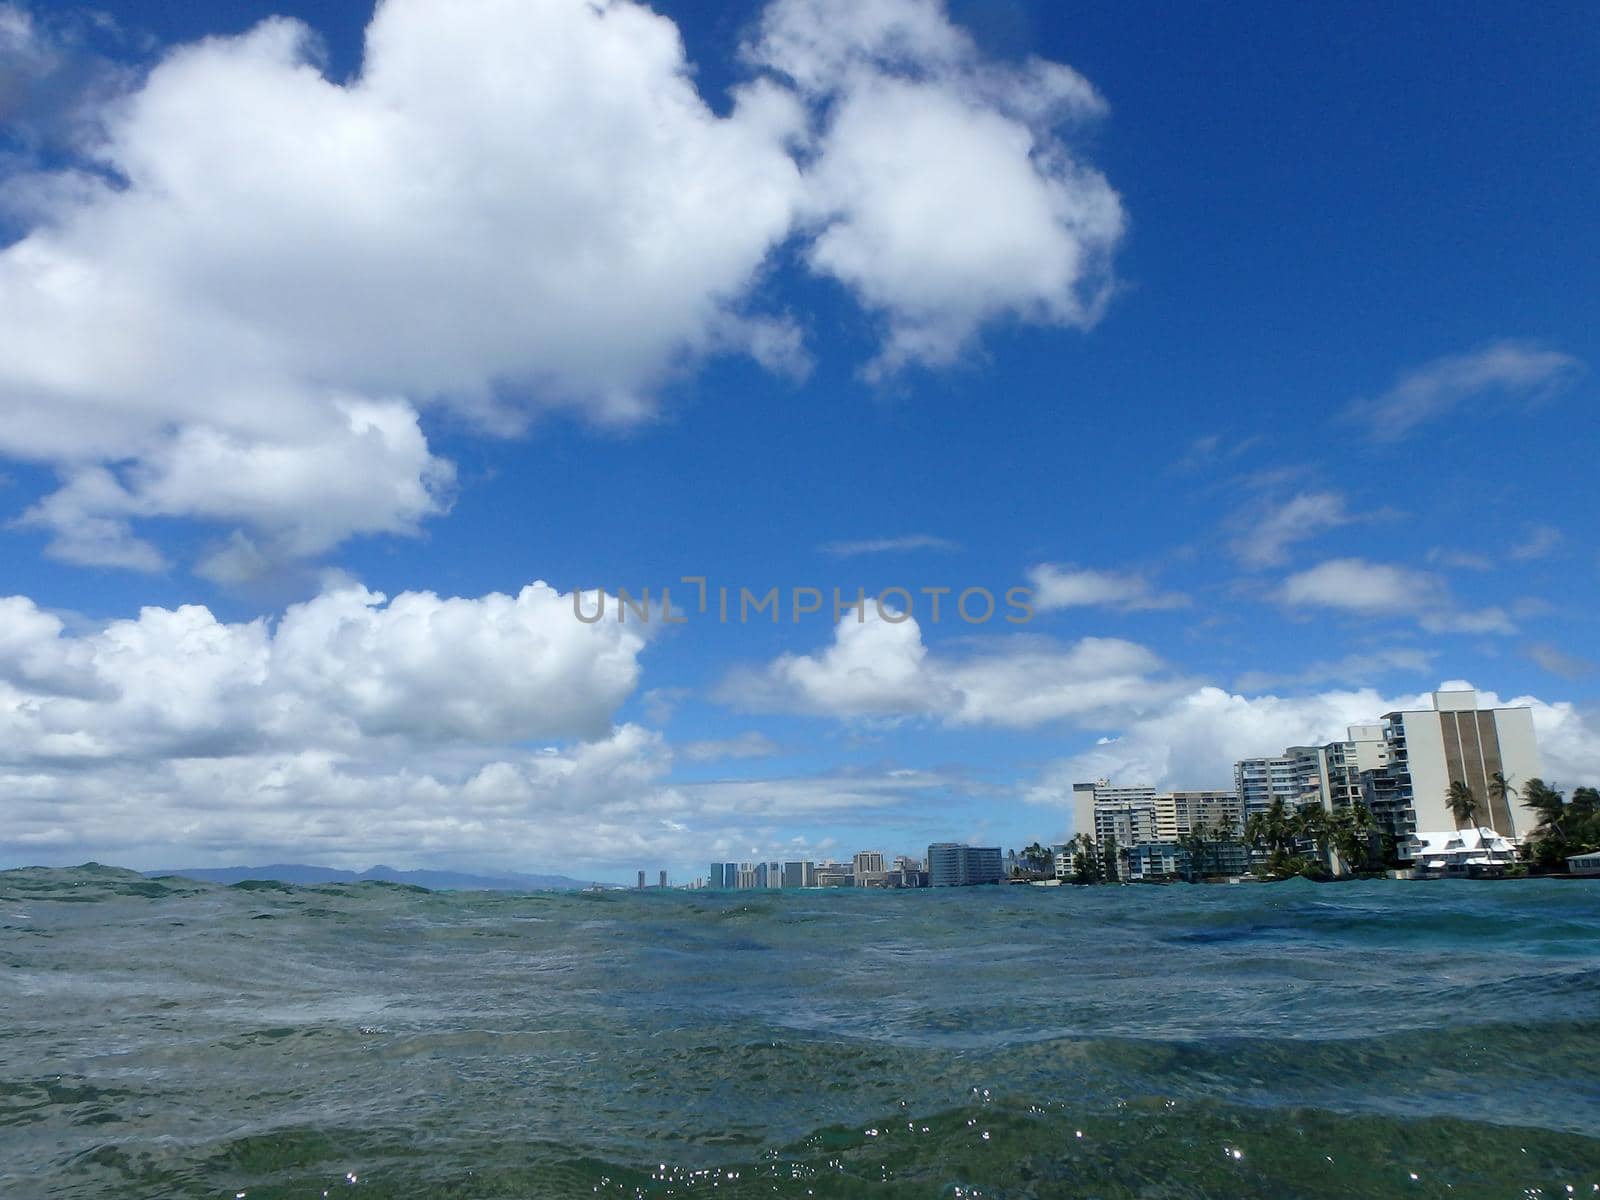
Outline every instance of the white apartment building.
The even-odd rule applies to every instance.
[[[1114,787],[1104,778],[1093,782],[1075,784],[1073,788],[1073,833],[1090,835],[1099,843],[1112,836],[1122,846],[1131,845],[1140,840],[1153,840],[1155,790],[1152,786]],[[1143,837],[1132,836],[1142,833]]]
[[[1291,812],[1300,805],[1308,789],[1308,764],[1304,756],[1286,752],[1280,756],[1251,758],[1236,762],[1234,770],[1235,790],[1246,817],[1270,808],[1274,801],[1281,800]]]
[[[1234,790],[1202,790],[1164,793],[1154,796],[1155,842],[1171,843],[1202,828],[1214,835],[1227,828],[1235,838],[1242,836],[1244,821],[1243,804]]]
[[[1382,727],[1389,760],[1387,770],[1396,800],[1409,805],[1415,815],[1415,830],[1423,833],[1457,829],[1446,798],[1453,782],[1465,782],[1482,805],[1479,822],[1507,838],[1518,839],[1532,830],[1537,818],[1517,800],[1496,798],[1490,779],[1499,772],[1517,789],[1542,772],[1530,708],[1479,709],[1475,690],[1433,692],[1433,709],[1385,713]]]

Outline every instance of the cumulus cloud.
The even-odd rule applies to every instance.
[[[319,749],[99,763],[74,772],[0,764],[0,782],[11,801],[11,822],[0,842],[14,861],[69,861],[88,852],[151,865],[174,865],[174,853],[193,863],[237,861],[259,856],[361,867],[379,859],[408,864],[462,863],[517,867],[621,856],[648,844],[683,803],[659,786],[671,759],[657,734],[628,724],[596,742],[472,757],[359,758]]]
[[[774,846],[820,816],[839,821],[947,792],[951,781],[923,771],[881,770],[672,783],[676,753],[658,731],[612,721],[637,684],[645,625],[576,621],[570,597],[537,582],[516,594],[446,599],[422,591],[386,598],[355,585],[338,586],[272,620],[226,623],[203,607],[155,608],[93,628],[44,610],[25,596],[0,598],[0,795],[7,797],[0,863],[81,861],[92,856],[143,866],[296,860],[351,866],[371,864],[603,868],[696,862],[720,846]],[[719,742],[690,743],[682,757],[700,763],[768,755],[778,747],[757,730]]]
[[[1030,568],[1027,575],[1033,590],[1032,607],[1041,613],[1071,607],[1104,607],[1122,611],[1165,610],[1188,606],[1190,600],[1184,593],[1158,593],[1146,577],[1137,573],[1099,570],[1043,563]]]
[[[113,621],[89,633],[69,634],[60,618],[17,596],[0,601],[0,761],[21,765],[168,758],[231,757],[274,750],[349,753],[384,741],[439,743],[606,737],[613,713],[635,688],[644,641],[639,625],[577,622],[569,598],[538,582],[513,597],[496,593],[479,599],[444,599],[429,593],[404,593],[390,600],[359,587],[346,587],[289,608],[278,622],[224,623],[203,607],[145,608],[137,618]]]
[[[983,323],[1002,316],[1061,326],[1087,327],[1097,320],[1111,292],[1110,260],[1126,224],[1120,199],[1104,177],[1074,154],[1062,132],[1103,115],[1106,104],[1084,77],[1064,65],[1033,58],[1015,67],[986,61],[967,34],[949,22],[938,0],[776,0],[766,10],[746,58],[792,83],[808,99],[822,104],[823,118],[807,148],[800,216],[812,237],[804,255],[812,270],[839,281],[888,324],[886,345],[867,373],[878,376],[913,362],[937,366],[956,360]]]
[[[675,24],[630,0],[467,0],[453,5],[387,0],[368,26],[361,72],[343,84],[322,75],[315,35],[286,18],[173,50],[115,104],[102,106],[93,162],[11,180],[5,198],[27,233],[0,252],[0,454],[56,468],[62,485],[24,515],[67,561],[154,570],[165,560],[139,529],[152,518],[194,519],[236,530],[201,570],[230,581],[369,533],[407,534],[450,504],[453,469],[429,448],[420,414],[446,404],[483,429],[505,434],[554,409],[613,424],[648,418],[659,382],[708,354],[744,350],[772,369],[796,370],[804,353],[795,325],[751,308],[750,293],[793,237],[811,268],[842,281],[890,323],[880,366],[950,362],[985,320],[1004,315],[1083,326],[1100,310],[1122,213],[1109,184],[1068,152],[1057,131],[1103,106],[1069,67],[1036,61],[1008,68],[986,62],[932,0],[848,4],[776,0],[748,57],[761,76],[736,89],[726,116],[713,113],[696,90]],[[4,37],[37,57],[33,26],[8,6]]]
[[[38,16],[15,4],[0,2],[0,149],[0,167],[8,149],[23,162],[45,154],[66,153],[96,135],[99,110],[128,86],[133,78],[133,70],[107,56],[110,52],[130,50],[120,29],[102,12],[66,9]]]
[[[1157,701],[1177,687],[1157,655],[1136,643],[1114,638],[1085,638],[1070,644],[1022,635],[980,640],[956,654],[935,654],[925,645],[916,619],[886,620],[869,610],[867,620],[840,622],[830,645],[815,655],[786,654],[763,667],[735,670],[719,687],[718,698],[745,709],[885,720],[921,718],[953,726],[1033,727],[1059,721],[1103,722],[1110,714],[1138,710]]]
[[[675,755],[660,734],[628,723],[591,742],[534,748],[441,747],[361,756],[313,749],[139,762],[110,760],[70,770],[0,762],[0,787],[8,797],[8,824],[0,836],[0,861],[65,863],[92,857],[151,867],[293,860],[360,868],[379,860],[400,866],[617,871],[642,866],[696,864],[723,852],[745,858],[815,856],[806,841],[818,819],[844,823],[864,814],[887,812],[947,793],[955,782],[924,771],[850,772],[674,785],[669,777]]]
[[[1499,400],[1530,401],[1549,395],[1582,373],[1583,363],[1570,355],[1527,342],[1500,341],[1464,354],[1442,357],[1401,375],[1394,385],[1379,396],[1351,404],[1345,416],[1363,425],[1374,440],[1388,442],[1399,440],[1426,423],[1439,420],[1468,404]]]
[[[1432,573],[1394,564],[1376,563],[1357,558],[1332,559],[1286,578],[1276,594],[1283,605],[1296,609],[1317,608],[1367,617],[1412,617],[1427,631],[1437,633],[1511,633],[1516,630],[1505,612],[1496,606],[1473,611],[1456,608],[1443,579]]]

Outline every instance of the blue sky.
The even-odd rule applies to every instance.
[[[967,837],[1016,845],[1066,834],[1069,783],[1098,774],[1191,787],[1225,786],[1232,758],[1323,737],[1454,679],[1534,706],[1549,774],[1566,786],[1600,780],[1594,499],[1599,37],[1584,6],[1479,5],[1448,23],[1428,9],[1244,4],[1217,10],[875,0],[605,7],[475,0],[449,12],[391,3],[364,51],[367,5],[0,6],[0,403],[5,627],[0,627],[0,780],[16,812],[0,842],[4,862],[211,863],[284,856],[316,862],[551,868],[625,880],[636,866],[692,876],[711,858],[818,857]],[[909,589],[914,623],[801,621],[581,626],[565,593],[674,586],[685,575],[734,588]],[[1028,623],[931,621],[918,588],[1034,589]]]

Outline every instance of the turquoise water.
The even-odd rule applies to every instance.
[[[971,890],[912,893],[443,894],[384,884],[222,887],[83,868],[0,872],[0,1194],[7,1197],[710,1196],[849,1197],[1556,1196],[1600,1194],[1600,880]]]

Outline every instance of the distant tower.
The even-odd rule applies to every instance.
[[[666,889],[668,885],[668,875],[666,870],[661,870],[659,873],[659,887],[662,889]]]
[[[645,887],[645,871],[641,868],[637,874],[637,888],[642,891]]]

